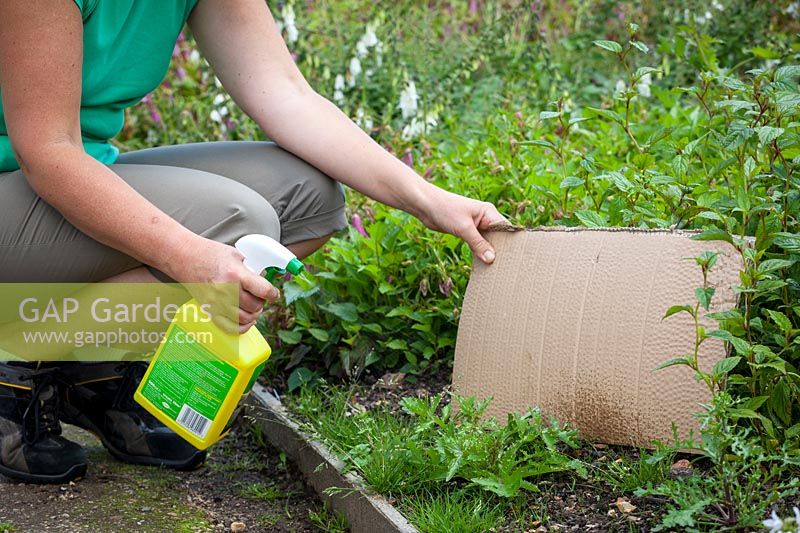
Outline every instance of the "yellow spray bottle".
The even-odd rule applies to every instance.
[[[227,333],[210,320],[195,299],[186,303],[178,310],[134,395],[135,400],[158,419],[201,451],[221,439],[229,430],[241,401],[250,391],[271,353],[268,343],[254,326],[242,335]],[[254,272],[260,273],[266,269],[267,280],[272,281],[276,275],[288,272],[295,275],[303,270],[303,264],[287,249],[275,240],[263,235],[247,235],[236,242],[235,246],[244,257],[244,265]]]

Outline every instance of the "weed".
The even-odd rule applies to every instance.
[[[487,496],[463,491],[449,493],[445,492],[433,494],[426,492],[407,497],[403,501],[402,510],[422,533],[482,533],[492,530],[502,523],[503,517],[503,507],[496,502],[492,503]]]
[[[283,491],[271,483],[242,483],[238,485],[237,494],[242,497],[252,500],[269,501],[283,500],[292,496],[297,493]]]
[[[285,452],[281,451],[278,456],[280,469],[284,472],[288,472],[288,460],[287,456]]]
[[[598,476],[610,485],[616,491],[620,493],[630,493],[649,484],[658,484],[668,477],[670,467],[673,463],[675,452],[665,447],[655,452],[651,453],[645,450],[640,450],[639,456],[635,459],[627,455],[609,463],[598,471]]]
[[[453,400],[460,404],[457,412],[439,395],[429,398],[404,398],[401,402],[407,416],[401,417],[385,411],[354,410],[348,393],[327,387],[321,393],[306,389],[292,406],[307,422],[312,432],[320,437],[342,456],[348,465],[357,469],[374,489],[385,494],[416,492],[458,479],[487,492],[504,497],[514,497],[522,490],[537,490],[530,481],[554,472],[572,471],[585,476],[585,467],[561,451],[576,447],[575,432],[561,427],[554,421],[546,422],[536,409],[522,415],[510,415],[505,426],[483,416],[489,401],[478,402],[473,398],[453,395]]]
[[[320,510],[309,510],[309,518],[314,525],[322,531],[329,533],[346,533],[350,530],[346,520],[340,513],[331,510],[326,504]]]
[[[800,467],[800,459],[786,449],[772,452],[761,445],[759,437],[752,428],[745,428],[735,424],[734,413],[738,402],[724,391],[715,395],[712,402],[702,416],[702,440],[700,450],[714,465],[712,475],[694,476],[680,480],[670,479],[649,483],[637,491],[637,495],[655,495],[668,497],[672,502],[661,522],[654,530],[659,531],[681,527],[705,530],[729,527],[749,528],[758,527],[775,501],[798,494],[800,480],[790,472]]]
[[[270,449],[271,447],[257,419],[249,414],[244,416],[248,423],[243,426],[245,427],[249,437],[256,446],[260,449]]]
[[[209,462],[208,466],[213,472],[228,473],[233,474],[237,472],[246,471],[257,471],[267,469],[268,466],[259,452],[251,450],[243,451],[238,449],[232,440],[224,440],[215,447],[211,449],[211,453],[216,456],[224,458],[225,460]],[[252,430],[253,436],[257,430]],[[255,448],[261,450],[264,448]]]
[[[279,513],[262,513],[256,517],[256,521],[259,526],[263,528],[272,528],[277,525],[280,521],[282,517]]]

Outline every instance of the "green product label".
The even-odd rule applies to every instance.
[[[238,369],[217,357],[202,345],[196,342],[180,327],[173,325],[158,357],[153,364],[149,375],[141,389],[142,395],[161,411],[185,428],[200,437],[204,438],[222,403],[226,397],[238,374]]]

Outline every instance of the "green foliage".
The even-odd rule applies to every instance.
[[[330,509],[326,503],[322,509],[316,510],[310,509],[308,512],[309,519],[319,530],[328,533],[345,533],[350,530],[345,517],[339,513]]]
[[[535,112],[537,101],[498,105],[496,116],[482,119],[479,136],[442,113],[442,124],[409,149],[417,167],[441,186],[496,203],[513,222],[525,225],[567,225],[702,229],[701,239],[725,240],[745,249],[744,235],[758,240],[742,295],[750,309],[747,326],[730,319],[730,325],[764,340],[759,348],[774,372],[781,372],[767,349],[792,366],[796,361],[791,303],[797,291],[792,275],[800,246],[793,236],[797,209],[798,103],[797,69],[789,65],[752,70],[740,77],[722,68],[713,53],[713,43],[697,24],[676,28],[685,49],[678,55],[697,54],[694,85],[669,88],[663,64],[668,55],[647,45],[639,27],[629,23],[616,41],[597,40],[602,66],[618,64],[623,75],[616,88],[579,105],[585,94],[562,94],[544,110]],[[460,304],[468,276],[468,250],[453,238],[425,233],[416,220],[353,196],[351,208],[361,215],[367,236],[353,229],[331,242],[324,253],[310,260],[318,273],[313,280],[294,280],[284,289],[295,316],[279,334],[277,358],[287,361],[287,368],[321,365],[334,375],[356,378],[370,365],[416,372],[451,358]],[[796,378],[789,376],[750,379],[751,390],[766,397],[774,387],[789,401],[769,402],[762,407],[785,428],[798,404]],[[408,144],[386,129],[377,134],[402,154]],[[712,286],[697,294],[702,311],[707,311],[714,294]],[[781,315],[769,315],[751,324],[762,304]],[[347,303],[356,311],[345,316],[330,305]],[[471,83],[483,84],[477,71]],[[772,330],[783,327],[780,340]],[[519,81],[513,68],[508,79]]]
[[[332,373],[357,378],[365,368],[378,362],[385,367],[401,367],[403,371],[415,371],[451,352],[455,342],[455,324],[458,310],[453,301],[460,301],[461,291],[453,288],[456,283],[463,288],[468,274],[467,269],[452,269],[452,264],[466,264],[465,248],[456,238],[426,231],[408,215],[396,211],[380,210],[372,224],[368,222],[369,236],[362,236],[354,228],[349,228],[347,240],[337,240],[325,254],[312,260],[315,274],[293,279],[284,285],[284,297],[293,307],[293,321],[277,334],[287,352],[323,354],[323,362]],[[290,369],[303,361],[302,357],[290,358],[286,368]]]
[[[640,450],[639,457],[635,459],[628,457],[623,457],[616,461],[611,462],[603,469],[598,472],[599,476],[617,491],[623,493],[630,493],[649,484],[658,484],[667,479],[670,467],[675,459],[675,451],[668,447],[661,447],[652,453],[645,450]]]
[[[509,416],[507,424],[502,425],[493,419],[482,418],[488,402],[452,395],[458,406],[457,410],[440,395],[429,398],[404,398],[401,403],[406,415],[401,417],[385,411],[353,410],[348,391],[326,388],[322,391],[305,389],[290,405],[306,422],[311,430],[343,458],[348,465],[357,469],[374,489],[383,494],[412,494],[460,481],[468,487],[504,498],[513,498],[523,491],[537,491],[534,481],[549,474],[569,471],[585,476],[586,472],[582,463],[569,457],[564,451],[577,446],[575,432],[561,427],[553,420],[546,422],[537,410]]]
[[[750,529],[760,526],[770,507],[777,501],[797,494],[800,480],[790,472],[800,466],[800,454],[786,446],[772,452],[760,444],[760,439],[753,429],[740,427],[737,420],[743,402],[734,400],[726,391],[714,395],[713,402],[702,416],[702,440],[698,450],[713,463],[711,475],[696,475],[683,479],[667,479],[660,481],[652,481],[636,492],[641,496],[663,496],[672,500],[661,522],[653,531],[665,531],[679,526],[688,531],[719,530],[725,528]]]
[[[261,483],[241,483],[237,491],[240,496],[249,500],[269,501],[284,500],[295,494],[292,492],[286,492],[280,489],[273,484]]]
[[[480,498],[471,497],[463,492],[457,491],[453,493],[430,494],[426,493],[417,494],[403,502],[401,509],[413,524],[423,533],[441,533],[445,532],[472,533],[482,533],[493,530],[503,521],[502,507],[496,503],[492,503]]]

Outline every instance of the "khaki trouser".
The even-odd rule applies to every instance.
[[[122,154],[111,168],[129,184],[157,207],[192,231],[210,239],[230,244],[243,235],[254,233],[267,234],[286,245],[330,234],[346,226],[343,191],[340,185],[314,167],[272,143],[233,141],[190,144],[155,148]],[[104,279],[142,265],[138,261],[92,239],[75,228],[31,189],[20,170],[0,174],[0,282],[94,282]]]

